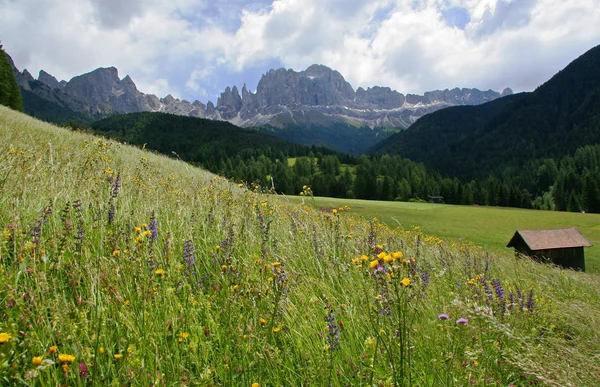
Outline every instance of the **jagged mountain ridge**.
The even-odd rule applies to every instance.
[[[100,68],[73,78],[69,81],[60,81],[41,69],[37,81],[26,69],[21,72],[12,64],[21,87],[50,102],[96,119],[124,113],[151,111],[228,121],[242,127],[253,127],[268,124],[281,129],[291,122],[302,126],[306,113],[322,115],[320,122],[331,120],[323,125],[346,123],[357,126],[406,128],[423,115],[449,106],[482,104],[513,92],[508,88],[501,94],[492,90],[460,89],[427,92],[423,95],[403,94],[389,88],[377,86],[365,89],[359,88],[355,91],[339,72],[322,65],[313,65],[299,72],[289,69],[270,70],[262,76],[255,93],[249,91],[245,84],[240,92],[237,86],[227,87],[217,100],[217,104],[177,99],[170,95],[162,98],[140,92],[129,75],[120,80],[116,67]]]

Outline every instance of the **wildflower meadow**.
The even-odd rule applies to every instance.
[[[293,204],[251,182],[232,182],[179,161],[92,135],[55,127],[0,106],[0,384],[31,386],[139,385],[144,386],[524,386],[528,385],[595,386],[600,377],[600,283],[598,276],[537,264],[525,258],[503,259],[472,244],[425,235],[418,229],[394,230],[375,219],[357,217],[349,207],[313,210],[310,186],[302,190],[304,204]]]

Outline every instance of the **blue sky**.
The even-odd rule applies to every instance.
[[[272,68],[285,67],[300,71],[315,63],[322,64],[339,71],[353,87],[388,86],[402,93],[421,93],[431,90],[458,87],[501,90],[506,86],[518,91],[531,91],[587,50],[600,43],[600,0],[288,0],[266,1],[231,0],[227,1],[186,0],[0,0],[0,40],[20,70],[27,68],[35,77],[41,68],[62,80],[102,67],[116,66],[120,76],[130,75],[141,91],[163,97],[170,93],[179,98],[214,102],[226,86],[246,86],[254,91],[261,76]]]

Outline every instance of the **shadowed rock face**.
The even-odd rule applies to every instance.
[[[313,65],[300,72],[282,68],[269,70],[260,80],[255,93],[249,92],[245,84],[240,93],[237,86],[227,87],[217,100],[216,107],[210,100],[207,104],[197,101],[191,102],[174,98],[170,95],[160,99],[154,95],[140,92],[129,75],[120,80],[116,67],[102,68],[75,77],[67,82],[59,80],[41,69],[37,81],[26,70],[20,72],[13,66],[19,85],[49,101],[95,118],[101,118],[116,114],[146,111],[160,111],[180,115],[226,120],[243,127],[257,126],[269,123],[281,127],[286,126],[280,122],[302,122],[301,116],[311,112],[325,115],[338,122],[343,121],[371,127],[383,126],[405,128],[424,115],[448,106],[481,104],[512,93],[507,87],[502,94],[491,90],[465,89],[439,90],[427,92],[423,95],[404,95],[388,87],[373,86],[366,89],[359,88],[355,91],[339,72],[322,65]],[[277,118],[284,114],[290,119],[282,120]]]

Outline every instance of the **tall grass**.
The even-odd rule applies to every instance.
[[[468,244],[454,244],[415,230],[393,230],[376,220],[364,220],[346,208],[318,212],[305,205],[290,205],[276,196],[261,193],[260,187],[234,184],[178,161],[93,136],[59,129],[0,106],[0,277],[0,383],[8,385],[65,385],[338,386],[528,385],[533,384],[593,386],[600,377],[598,324],[600,317],[598,277],[540,265],[525,259],[504,260]]]

